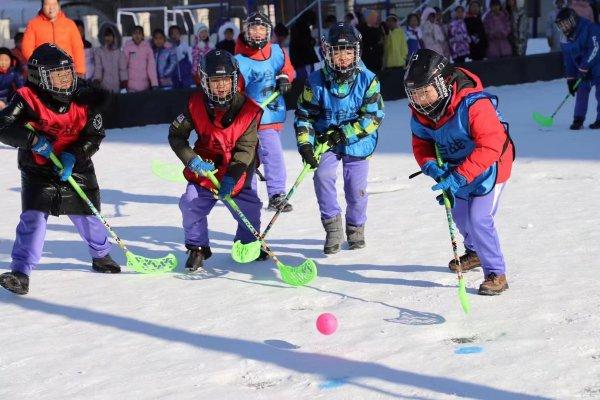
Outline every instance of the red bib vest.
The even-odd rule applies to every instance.
[[[71,103],[67,112],[63,114],[57,113],[47,107],[33,90],[27,87],[22,87],[16,91],[24,100],[38,117],[38,119],[33,121],[29,121],[30,125],[38,132],[43,133],[52,143],[54,153],[58,155],[69,146],[77,141],[81,132],[88,122],[88,111],[86,106],[80,105],[73,102]],[[45,165],[49,161],[38,154],[33,154],[34,160],[38,165]]]
[[[197,91],[189,98],[188,109],[198,137],[193,150],[203,159],[214,163],[216,170],[215,176],[220,181],[226,173],[230,164],[237,141],[247,130],[254,120],[261,118],[262,110],[258,104],[247,98],[232,124],[227,127],[223,127],[211,121],[207,110],[203,93]],[[198,176],[186,167],[184,171],[184,175],[188,181],[193,182],[209,190],[216,189],[209,179],[202,176]],[[243,188],[246,178],[245,172],[235,185],[232,195],[237,195]]]

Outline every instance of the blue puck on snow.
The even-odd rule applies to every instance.
[[[463,355],[470,354],[475,354],[483,352],[483,348],[478,346],[463,346],[455,350],[455,354]]]

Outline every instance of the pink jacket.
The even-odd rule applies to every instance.
[[[581,17],[586,18],[589,20],[593,22],[594,20],[593,10],[587,0],[572,0],[572,3],[570,7],[571,8],[576,11],[577,14]]]
[[[128,79],[128,92],[135,92],[147,90],[151,87],[158,86],[156,65],[153,52],[149,42],[143,40],[138,46],[130,39],[125,45],[123,49],[127,63]]]

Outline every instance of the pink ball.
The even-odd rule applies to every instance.
[[[333,334],[336,330],[338,326],[338,322],[336,318],[333,314],[329,313],[323,313],[317,318],[316,322],[316,326],[319,332],[324,335],[329,335]]]

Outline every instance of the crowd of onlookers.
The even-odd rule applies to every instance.
[[[99,47],[94,47],[85,37],[84,24],[80,21],[72,21],[61,12],[58,0],[45,0],[39,14],[29,22],[24,33],[16,33],[14,49],[0,48],[0,110],[15,89],[23,85],[28,57],[39,44],[53,41],[73,57],[78,75],[113,92],[137,92],[151,89],[186,88],[199,83],[198,66],[201,58],[213,48],[223,49],[233,53],[240,28],[228,21],[220,26],[217,34],[211,36],[208,27],[202,23],[195,24],[191,46],[182,37],[182,28],[172,25],[167,32],[156,28],[148,39],[141,25],[134,28],[130,39],[125,44],[115,24],[105,23],[100,27],[98,37]],[[438,8],[425,7],[419,14],[409,14],[403,25],[396,15],[390,14],[381,22],[379,12],[367,9],[359,13],[350,13],[345,16],[345,21],[355,26],[362,34],[362,60],[368,68],[375,72],[388,68],[402,68],[411,54],[422,47],[432,49],[459,63],[476,60],[526,54],[527,41],[531,31],[523,0],[487,0],[469,0],[444,13]],[[289,49],[290,58],[299,79],[305,78],[319,61],[316,13],[308,10],[289,29],[279,22],[273,29],[273,41]],[[553,22],[559,8],[570,6],[582,17],[598,20],[596,10],[600,4],[600,0],[554,0],[555,9],[548,15],[546,33],[551,50],[560,51],[561,35]],[[327,35],[328,29],[338,22],[334,15],[325,17],[322,34]]]

